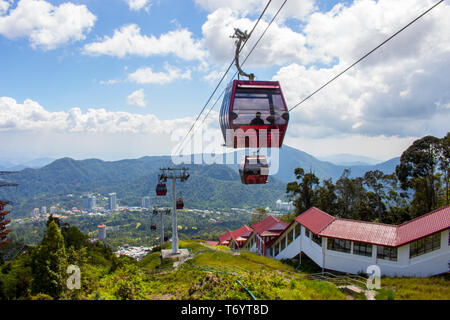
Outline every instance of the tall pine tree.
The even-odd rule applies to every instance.
[[[64,242],[64,239],[55,221],[51,221],[48,226],[46,233],[40,245],[33,254],[31,267],[33,279],[32,284],[32,294],[44,293],[49,295],[56,299],[59,298],[65,287],[66,275],[67,259]]]

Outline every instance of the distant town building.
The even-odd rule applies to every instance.
[[[98,239],[101,240],[105,240],[106,238],[106,226],[103,224],[99,224],[98,227]]]
[[[82,207],[84,211],[92,212],[96,207],[96,197],[92,195],[84,195],[82,199]]]
[[[47,208],[48,207],[44,206],[42,207],[40,212],[43,214],[46,214],[47,212]]]
[[[142,203],[141,207],[144,208],[151,208],[151,204],[150,197],[147,196],[142,198]]]
[[[282,211],[290,211],[294,209],[293,202],[283,202],[280,199],[276,201],[276,209]]]
[[[51,206],[53,207],[50,207],[50,214],[52,214],[52,215],[56,213],[57,212],[57,208],[55,206]]]
[[[109,194],[108,205],[108,209],[112,211],[116,211],[117,209],[117,198],[116,193],[111,193]]]
[[[32,215],[36,217],[37,216],[38,216],[40,212],[39,208],[34,208],[32,211]]]

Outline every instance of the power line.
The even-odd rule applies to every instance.
[[[203,107],[193,124],[190,128],[188,132],[184,137],[181,142],[176,152],[177,153],[181,150],[181,146],[182,147],[185,140],[192,130],[197,122],[201,115],[204,111],[206,107],[210,102],[217,90],[220,85],[225,78],[235,61],[235,59],[233,59],[219,82],[208,99],[206,103]],[[266,11],[272,1],[273,0],[269,0],[252,29],[249,35],[248,39],[250,38],[253,32],[256,28]],[[242,50],[245,46],[248,40],[246,40],[243,44],[239,52],[243,51]]]
[[[360,62],[389,41],[418,20],[433,9],[438,5],[444,1],[445,0],[440,0],[440,1],[428,9],[420,15],[406,25],[388,38],[373,49],[367,53],[351,65],[330,80],[301,101],[295,105],[290,109],[289,108],[289,112],[296,108],[303,103],[309,99],[324,88],[329,84],[338,78],[343,74]]]

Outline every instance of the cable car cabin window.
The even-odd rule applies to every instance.
[[[287,121],[281,117],[286,111],[281,94],[280,89],[274,89],[270,90],[264,89],[255,89],[237,88],[234,100],[233,111],[238,117],[232,122],[236,125],[253,125],[257,126],[272,125],[285,125]],[[258,111],[260,114],[256,115]]]

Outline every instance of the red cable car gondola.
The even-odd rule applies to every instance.
[[[184,207],[184,202],[182,198],[178,198],[176,202],[176,209],[183,209]]]
[[[154,230],[158,229],[157,228],[156,224],[151,224],[150,229],[154,231]]]
[[[156,192],[157,196],[165,196],[167,193],[167,187],[165,183],[158,183],[156,188]]]
[[[266,184],[269,173],[269,168],[267,160],[265,156],[257,155],[246,155],[241,165],[239,171],[241,178],[242,184]]]
[[[234,80],[228,86],[223,101],[220,113],[220,124],[225,142],[225,146],[233,148],[280,148],[282,145],[289,121],[289,113],[278,81],[266,81]]]

